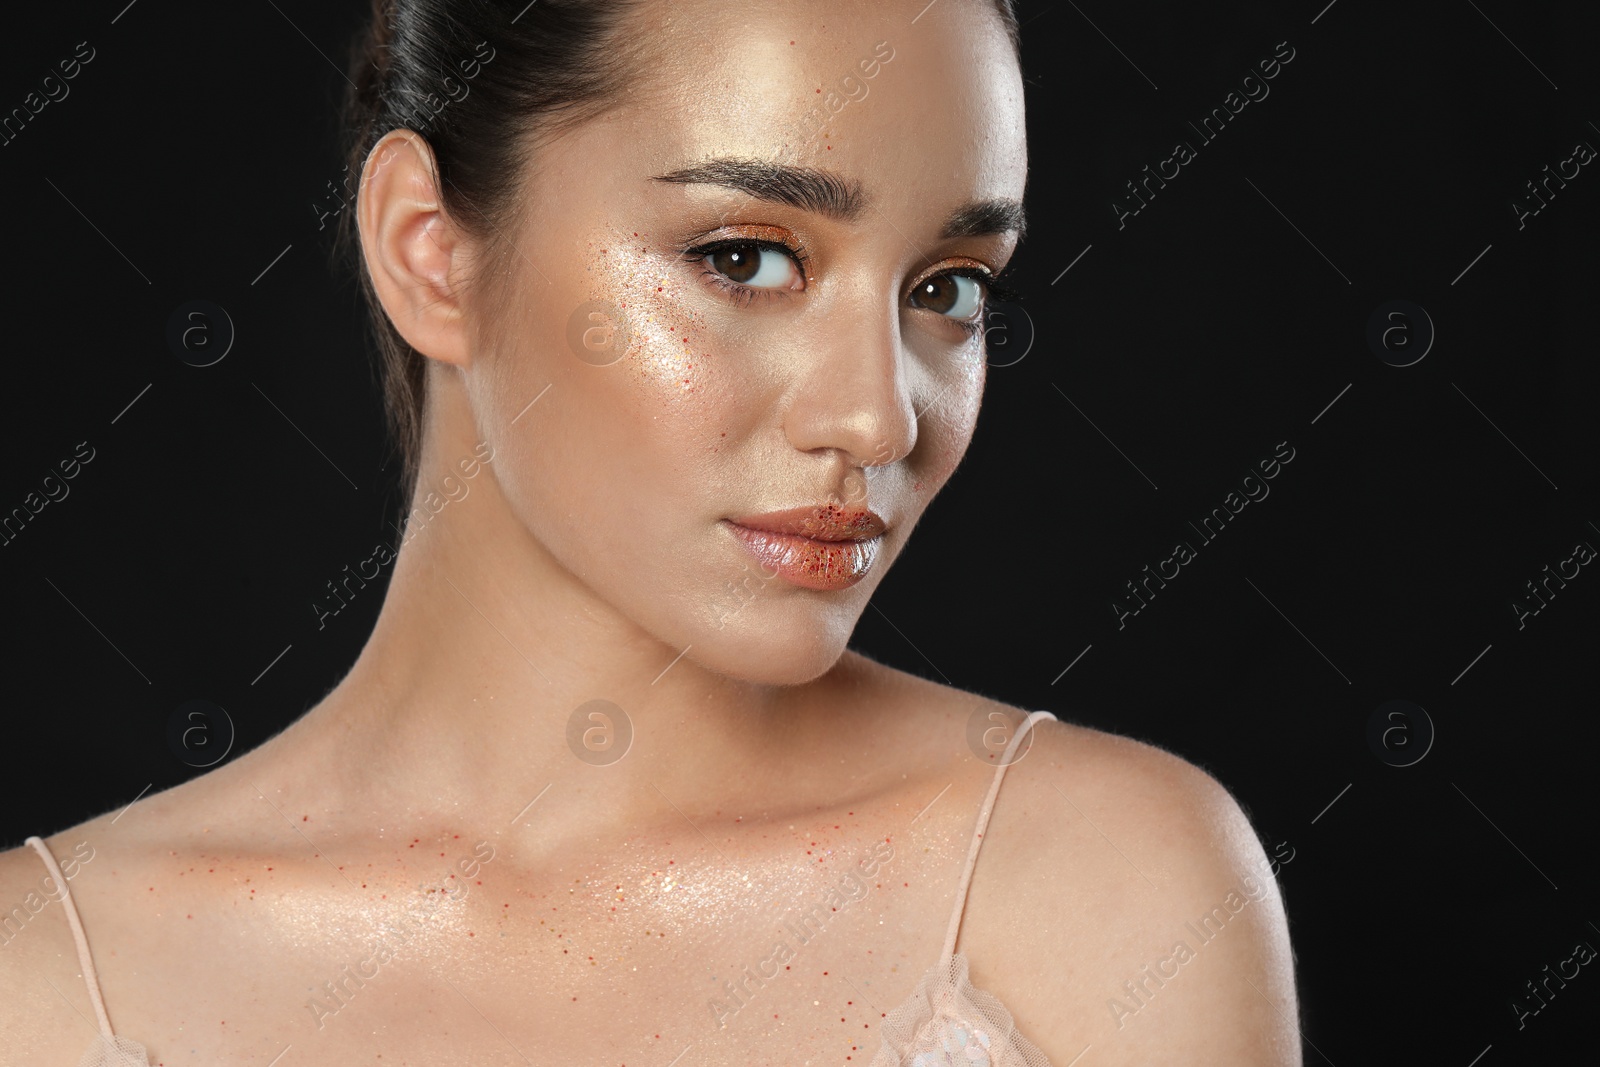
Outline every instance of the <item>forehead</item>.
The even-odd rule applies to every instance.
[[[1027,166],[1022,76],[1000,18],[990,0],[870,0],[786,0],[782,3],[750,3],[745,0],[676,0],[640,8],[634,30],[648,41],[646,56],[628,99],[613,116],[626,131],[626,144],[653,173],[665,173],[700,159],[737,157],[828,169],[857,182],[872,206],[885,209],[915,193],[942,203],[980,198],[1021,198]]]

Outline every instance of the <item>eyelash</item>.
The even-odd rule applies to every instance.
[[[801,244],[790,246],[782,243],[751,238],[731,238],[683,249],[682,254],[689,263],[698,264],[708,256],[734,248],[756,248],[775,251],[790,256],[805,276],[809,265],[809,251]],[[1021,294],[998,281],[994,276],[977,267],[958,267],[927,277],[919,285],[934,278],[953,275],[971,278],[981,283],[985,293],[982,306],[986,312],[991,303],[1017,301]],[[769,300],[787,295],[786,291],[751,287],[732,281],[716,271],[708,268],[701,273],[737,306],[748,306],[757,296]],[[946,319],[971,336],[977,335],[984,327],[984,314],[970,320]]]

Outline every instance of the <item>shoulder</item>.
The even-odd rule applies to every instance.
[[[73,938],[62,900],[63,892],[92,859],[94,850],[86,835],[75,829],[45,839],[67,885],[59,884],[34,848],[25,844],[0,853],[0,1062],[75,1062],[91,1044],[97,1031],[92,1005],[82,978]]]
[[[988,982],[1017,1015],[1019,1027],[1061,1065],[1092,1043],[1098,1064],[1139,1063],[1162,1058],[1250,1065],[1297,1065],[1301,1062],[1292,949],[1275,870],[1241,806],[1215,776],[1155,745],[1069,723],[1043,719],[1028,753],[1008,770],[968,899],[974,984]],[[1004,950],[985,952],[986,939]]]
[[[1043,717],[1031,727],[1031,741],[1006,771],[971,884],[958,943],[976,987],[995,995],[1011,1013],[1018,1029],[1062,1067],[1092,1045],[1096,1064],[1142,1063],[1160,1060],[1280,1067],[1301,1064],[1293,957],[1276,870],[1239,802],[1211,773],[1158,746],[1065,721]],[[942,735],[948,752],[952,734],[994,724],[1002,743],[1029,711],[875,665],[889,691],[899,691],[923,707],[925,733]]]

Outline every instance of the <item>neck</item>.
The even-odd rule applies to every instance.
[[[822,753],[862,727],[845,712],[845,692],[861,662],[849,656],[814,681],[794,686],[754,683],[714,671],[616,611],[548,553],[515,518],[498,488],[492,459],[469,479],[457,472],[453,499],[430,494],[457,457],[474,455],[471,440],[456,440],[425,461],[412,513],[375,631],[348,675],[296,728],[304,773],[332,783],[334,801],[353,820],[409,813],[418,824],[469,825],[485,830],[539,821],[555,842],[614,826],[647,826],[768,807],[776,788],[827,799]]]

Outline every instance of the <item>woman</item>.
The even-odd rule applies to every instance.
[[[712,0],[506,3],[383,2],[352,66],[352,172],[362,175],[350,236],[372,306],[412,502],[379,624],[348,676],[291,729],[210,774],[0,857],[0,901],[18,900],[0,956],[1,1060],[69,1064],[91,1044],[101,1063],[593,1062],[708,1063],[1299,1063],[1292,964],[1281,900],[1250,826],[1222,786],[1166,752],[917,679],[847,651],[854,622],[970,442],[984,381],[983,310],[1021,235],[1026,152],[1015,15],[995,0],[749,5]]]

